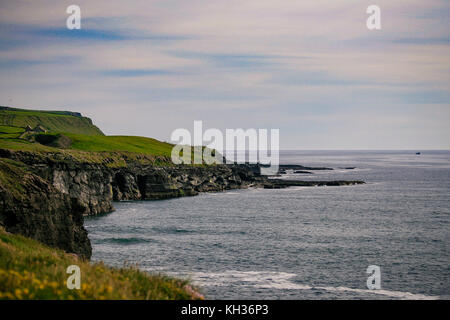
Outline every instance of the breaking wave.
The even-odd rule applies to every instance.
[[[203,286],[229,286],[233,284],[251,286],[255,288],[283,290],[308,290],[323,291],[339,293],[372,294],[381,295],[393,298],[408,300],[438,300],[439,296],[432,296],[407,292],[387,290],[382,289],[378,290],[360,289],[341,286],[337,287],[323,286],[314,286],[306,284],[293,283],[292,278],[298,276],[293,273],[261,271],[250,271],[246,272],[234,271],[224,271],[226,272],[214,273],[196,272],[183,275],[188,276],[196,285]]]

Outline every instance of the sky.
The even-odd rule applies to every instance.
[[[241,0],[83,1],[46,1],[0,0],[0,105],[45,110],[64,110],[77,111],[91,118],[107,135],[141,135],[169,141],[171,133],[178,128],[193,130],[193,120],[203,120],[203,128],[234,129],[280,129],[280,149],[412,149],[450,149],[450,2],[446,0],[398,0],[394,1],[330,0]],[[381,8],[381,30],[368,30],[366,8],[373,3]],[[74,4],[81,8],[81,30],[67,30],[67,6]]]

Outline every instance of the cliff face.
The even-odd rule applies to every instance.
[[[37,163],[32,165],[36,174],[48,181],[57,190],[61,193],[67,195],[75,200],[77,205],[81,208],[83,215],[94,215],[109,212],[113,210],[112,201],[113,201],[112,184],[113,173],[106,167],[99,165],[91,165],[72,163],[53,163]]]
[[[83,215],[94,215],[113,211],[112,201],[133,200],[153,200],[195,195],[201,192],[219,191],[246,187],[254,183],[259,183],[260,178],[251,172],[240,167],[230,167],[223,165],[204,167],[180,166],[165,166],[143,165],[133,162],[121,167],[112,168],[102,164],[81,163],[72,161],[55,161],[47,157],[31,157],[29,153],[23,152],[8,152],[0,155],[26,164],[31,171],[49,183],[59,192],[68,196],[76,201],[76,205],[82,210]]]
[[[91,245],[83,225],[83,216],[109,212],[113,210],[112,201],[162,199],[195,195],[201,192],[243,188],[259,181],[253,173],[240,167],[216,166],[209,167],[167,166],[142,165],[134,162],[121,167],[110,167],[106,164],[101,164],[63,160],[55,161],[51,156],[20,151],[16,152],[0,149],[0,225],[8,231],[30,237],[51,246],[57,247],[85,258],[89,259],[91,255]]]
[[[364,183],[360,181],[309,181],[269,179],[258,174],[258,167],[254,165],[180,166],[158,166],[154,164],[143,164],[138,161],[124,161],[122,166],[110,166],[111,161],[105,158],[100,162],[79,161],[64,154],[37,153],[0,149],[0,223],[7,231],[21,234],[87,258],[91,257],[91,248],[87,233],[83,226],[83,216],[104,213],[114,210],[111,202],[125,200],[153,200],[195,195],[201,192],[218,191],[256,186],[267,188],[284,188],[289,186],[344,185]]]
[[[219,191],[246,187],[257,181],[255,177],[248,176],[243,177],[236,168],[232,168],[222,165],[208,167],[190,167],[186,166],[168,167],[158,167],[146,166],[129,168],[115,171],[112,181],[113,200],[139,200],[163,199],[184,196],[191,196],[202,192]]]
[[[48,245],[60,248],[68,252],[73,252],[83,258],[89,259],[91,255],[91,246],[86,231],[83,226],[83,208],[77,204],[76,199],[72,198],[67,194],[60,193],[51,183],[30,172],[19,163],[2,159],[0,163],[0,223],[8,232],[17,233],[37,240]]]

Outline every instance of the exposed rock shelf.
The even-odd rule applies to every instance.
[[[364,182],[359,180],[355,180],[351,181],[347,180],[325,181],[303,181],[291,180],[275,179],[271,179],[268,183],[264,183],[262,187],[269,189],[279,189],[288,187],[293,186],[308,186],[306,187],[315,186],[346,186],[351,185],[364,184]]]

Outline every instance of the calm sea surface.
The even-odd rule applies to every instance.
[[[123,266],[124,262],[137,263],[141,269],[189,278],[200,287],[208,299],[424,299],[432,298],[450,299],[450,151],[426,151],[419,155],[412,151],[283,151],[281,155],[281,163],[334,167],[333,171],[310,174],[288,174],[285,178],[306,180],[359,179],[366,181],[365,185],[339,187],[294,187],[280,190],[258,189],[239,190],[166,200],[115,203],[116,212],[86,219],[85,223],[93,246],[93,261],[103,261],[108,265]],[[368,265],[378,265],[381,269],[381,290],[367,290]],[[343,167],[357,167],[352,170]]]

